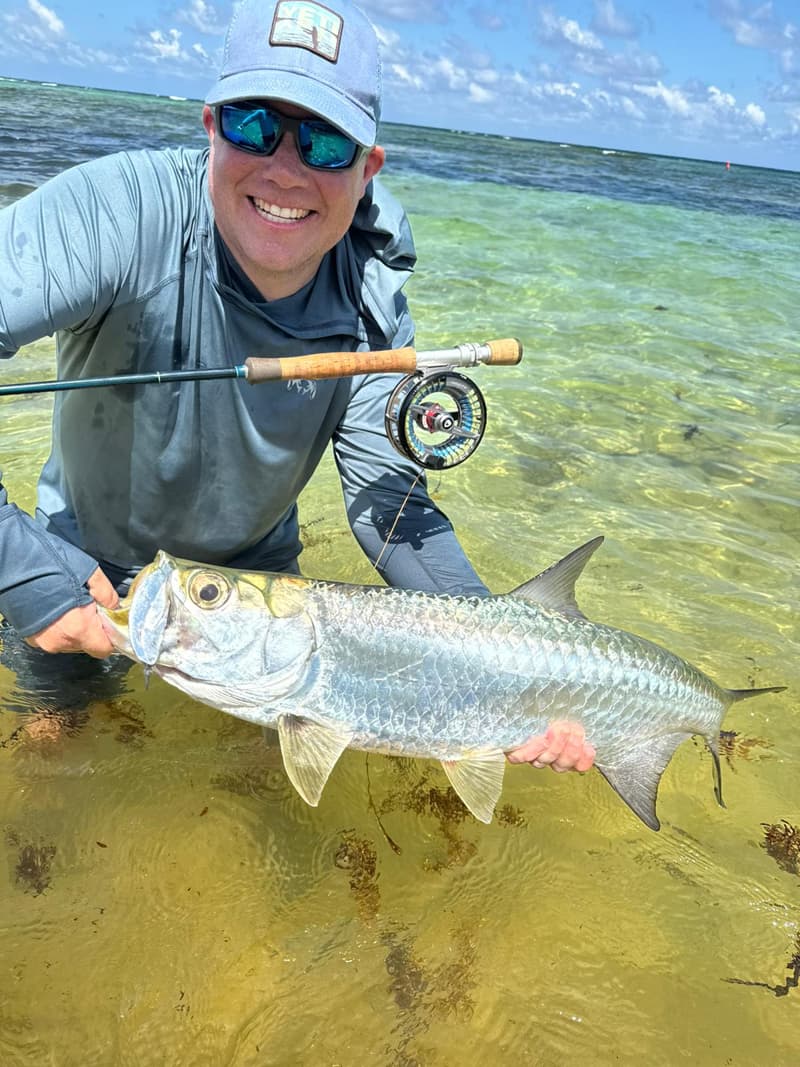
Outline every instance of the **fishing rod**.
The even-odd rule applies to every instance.
[[[385,429],[396,450],[430,470],[454,466],[472,454],[482,438],[486,422],[486,404],[480,391],[472,380],[452,369],[482,365],[513,366],[521,361],[523,349],[517,339],[501,339],[478,343],[465,343],[446,349],[419,351],[411,347],[377,351],[320,353],[278,358],[251,357],[235,366],[113,375],[104,377],[43,381],[0,386],[0,397],[92,388],[217,379],[242,379],[251,384],[297,380],[330,379],[377,373],[401,373],[405,375],[390,396],[385,415]]]

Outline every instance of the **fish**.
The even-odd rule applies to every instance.
[[[277,731],[286,773],[303,800],[316,807],[331,772],[345,748],[439,760],[454,790],[474,817],[489,824],[502,791],[506,754],[559,719],[578,722],[596,751],[595,766],[634,813],[653,831],[661,827],[656,810],[658,782],[678,746],[693,735],[701,735],[712,755],[715,797],[723,808],[719,743],[720,726],[729,707],[742,699],[783,690],[785,686],[727,690],[675,654],[639,636],[586,618],[575,597],[575,582],[604,538],[595,537],[510,593],[468,597],[327,581],[270,572],[247,572],[175,558],[162,550],[138,575],[117,610],[99,609],[114,648],[187,695],[222,711]]]

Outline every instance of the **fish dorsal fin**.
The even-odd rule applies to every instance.
[[[277,722],[278,731],[284,765],[288,776],[302,798],[311,806],[317,806],[326,781],[342,752],[352,740],[353,732],[342,727],[330,726],[294,715],[281,715]]]
[[[453,788],[469,811],[483,823],[491,823],[495,806],[501,793],[506,759],[502,753],[485,754],[460,760],[442,761],[442,766]]]
[[[620,797],[647,826],[654,830],[660,830],[660,822],[656,813],[656,802],[659,783],[665,769],[678,746],[690,737],[691,733],[675,731],[640,743],[631,747],[611,765],[596,762],[596,766]]]
[[[511,591],[510,595],[526,599],[542,606],[572,617],[584,618],[575,598],[575,584],[590,557],[604,540],[601,535],[579,547],[538,575]]]

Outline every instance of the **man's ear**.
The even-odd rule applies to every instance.
[[[213,136],[215,132],[215,119],[213,110],[208,105],[204,105],[202,115],[203,124],[209,138],[209,142],[213,140]]]
[[[364,184],[364,188],[375,175],[380,171],[384,164],[385,160],[385,150],[380,146],[377,145],[370,149],[365,159],[363,176]]]

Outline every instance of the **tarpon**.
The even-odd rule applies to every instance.
[[[646,825],[657,830],[656,800],[659,781],[677,746],[693,735],[701,735],[712,753],[716,799],[723,805],[718,744],[721,724],[728,707],[741,699],[785,688],[724,689],[678,656],[640,637],[584,617],[573,594],[576,579],[603,538],[597,537],[509,594],[471,598],[321,581],[271,573],[250,573],[174,559],[163,551],[141,571],[118,611],[102,611],[115,647],[185,693],[230,714],[277,730],[286,772],[303,799],[316,807],[329,775],[345,747],[438,760],[467,809],[488,824],[502,789],[506,752],[545,732],[551,722],[564,719],[581,723],[596,752],[595,766]]]

